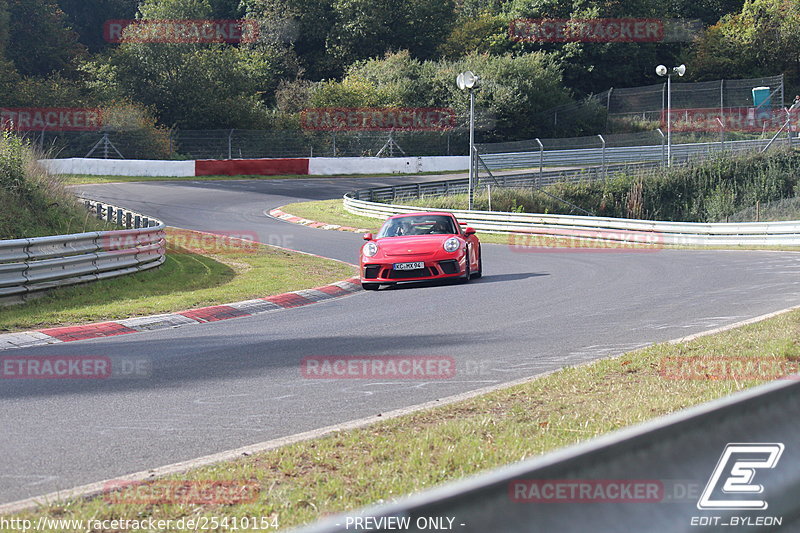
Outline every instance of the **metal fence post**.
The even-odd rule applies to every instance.
[[[231,129],[228,138],[228,159],[233,159],[232,154],[232,138],[234,133],[234,129]]]
[[[661,136],[661,146],[662,150],[661,161],[662,166],[664,166],[666,161],[665,140],[665,136],[663,132],[660,128],[655,129]]]
[[[602,166],[603,180],[607,179],[607,175],[606,152],[606,143],[602,135],[598,134],[598,136],[602,144]]]
[[[543,167],[544,149],[543,145],[539,138],[535,139],[538,144],[540,149],[539,166],[539,176],[537,182],[537,186],[541,185],[541,180],[543,173]]]

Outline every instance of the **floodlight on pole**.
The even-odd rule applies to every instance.
[[[667,123],[667,166],[671,167],[672,160],[671,153],[671,75],[676,74],[681,77],[685,74],[686,70],[685,63],[670,69],[663,65],[658,65],[656,68],[656,74],[662,77],[667,76],[667,115],[666,119]]]
[[[473,90],[476,86],[479,79],[472,71],[466,71],[459,74],[456,81],[457,85],[460,90],[469,90],[470,98],[470,130],[469,153],[469,169],[468,192],[468,209],[472,211],[474,202],[474,180],[476,172],[474,140],[474,94]]]

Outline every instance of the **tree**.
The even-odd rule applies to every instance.
[[[740,13],[726,16],[717,24],[711,27],[695,46],[692,60],[698,79],[711,79],[723,77],[750,77],[774,75],[782,72],[786,74],[787,84],[796,89],[800,88],[800,4],[793,0],[746,0]]]
[[[367,60],[353,65],[341,82],[331,81],[319,83],[312,89],[309,103],[311,107],[451,107],[462,117],[468,116],[468,94],[458,89],[455,82],[457,73],[470,69],[481,77],[480,88],[476,92],[476,103],[483,129],[493,129],[492,134],[485,134],[483,139],[525,139],[535,137],[538,126],[533,117],[536,112],[571,101],[562,83],[560,70],[552,55],[540,52],[515,56],[510,54],[495,56],[484,54],[473,54],[455,61],[420,61],[412,57],[408,51],[387,54],[384,58]]]
[[[162,123],[191,129],[212,128],[257,128],[264,126],[265,106],[259,95],[273,96],[282,60],[280,53],[271,54],[269,48],[238,47],[225,44],[196,42],[161,43],[147,42],[137,38],[144,29],[131,26],[124,33],[123,42],[111,55],[108,61],[98,60],[87,70],[95,73],[93,81],[96,90],[107,97],[129,99],[153,107]],[[139,18],[150,20],[165,19],[207,19],[213,11],[208,0],[147,0],[139,7]]]
[[[509,38],[508,34],[510,21],[506,16],[494,15],[485,12],[472,17],[461,17],[445,41],[439,48],[440,53],[446,58],[453,59],[467,55],[472,52],[493,54],[498,55],[512,51],[514,44]]]
[[[568,87],[581,95],[600,92],[611,87],[634,86],[652,82],[655,76],[653,68],[658,64],[676,62],[687,45],[678,43],[620,42],[568,42],[564,43],[524,43],[521,48],[527,51],[541,50],[553,52],[563,66],[564,80]],[[560,0],[514,0],[506,7],[509,18],[559,18],[586,19],[609,18],[668,18],[674,16],[668,5],[658,0],[635,0],[620,2],[597,0],[564,2]]]
[[[423,59],[435,58],[438,47],[444,42],[455,19],[455,6],[453,0],[408,0],[400,2],[393,0],[333,0],[333,6],[337,21],[329,36],[327,50],[343,66],[358,60],[382,56],[386,51],[408,50],[412,57]]]
[[[139,0],[58,0],[59,5],[66,15],[68,24],[78,33],[80,42],[86,46],[91,53],[102,51],[111,45],[104,37],[104,24],[110,20],[129,20],[135,16]]]
[[[68,74],[74,72],[77,58],[84,56],[85,48],[78,43],[78,36],[68,26],[65,14],[58,6],[55,0],[7,0],[10,18],[9,31],[9,38],[6,45],[6,57],[13,62],[19,74],[33,76],[44,76],[56,72]]]
[[[270,41],[274,45],[281,45],[296,58],[299,69],[306,78],[313,80],[335,77],[341,75],[344,69],[327,55],[326,42],[330,31],[336,20],[331,0],[242,0],[245,16],[259,22],[266,40]]]

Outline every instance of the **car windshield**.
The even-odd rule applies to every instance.
[[[444,215],[421,215],[419,216],[413,216],[401,217],[389,220],[385,223],[378,234],[378,238],[415,235],[444,234],[456,234],[455,228],[452,217]]]

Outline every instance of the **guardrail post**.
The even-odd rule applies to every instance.
[[[538,144],[540,149],[539,160],[539,176],[537,179],[537,187],[541,185],[541,180],[543,173],[543,168],[544,148],[542,143],[539,138],[535,139]]]
[[[143,228],[147,228],[150,227],[150,221],[148,217],[144,217],[142,220],[142,226]]]
[[[107,220],[109,223],[113,223],[114,213],[114,209],[111,205],[107,206]]]
[[[602,135],[597,134],[602,144],[602,169],[603,179],[606,180],[607,178],[606,151],[606,143]]]
[[[421,191],[421,185],[422,184],[418,183],[416,185],[416,190],[417,198],[420,198],[422,194]]]
[[[122,210],[123,209],[117,209],[116,216],[117,222],[116,222],[118,226],[122,226],[123,224],[123,218],[124,214]]]
[[[98,202],[95,206],[96,212],[96,216],[99,220],[103,218],[103,213],[102,204]]]
[[[139,229],[141,226],[141,217],[137,215],[137,216],[134,217],[134,227],[135,229]]]
[[[128,212],[126,212],[125,215],[125,226],[126,228],[130,228],[132,224],[132,213]]]

